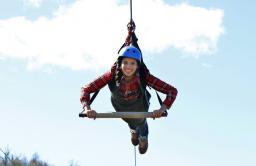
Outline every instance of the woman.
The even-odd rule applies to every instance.
[[[140,51],[136,47],[132,46],[125,46],[120,52],[116,63],[112,66],[111,70],[107,72],[103,75],[87,85],[82,87],[82,91],[80,100],[84,108],[87,112],[88,118],[96,118],[96,112],[90,108],[90,94],[95,92],[103,87],[108,84],[109,88],[111,92],[111,102],[116,111],[119,112],[123,111],[128,112],[136,112],[140,111],[144,112],[148,112],[149,104],[149,97],[145,87],[149,86],[162,93],[166,94],[166,98],[160,108],[160,109],[153,111],[152,118],[160,118],[165,111],[170,108],[174,101],[176,97],[177,93],[177,89],[170,85],[162,81],[154,76],[150,74],[146,67],[142,63],[142,56]],[[130,129],[131,133],[131,141],[134,146],[139,145],[139,151],[142,155],[147,151],[148,145],[148,126],[146,118],[138,119],[126,119],[122,119],[127,123]]]

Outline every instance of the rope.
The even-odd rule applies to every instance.
[[[135,165],[136,166],[136,146],[134,146],[134,153]]]
[[[129,32],[134,32],[136,27],[136,26],[133,20],[132,6],[132,0],[130,0],[130,21],[127,26]]]
[[[130,0],[130,20],[132,21],[133,20],[132,17],[132,0]]]

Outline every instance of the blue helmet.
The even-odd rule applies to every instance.
[[[140,62],[141,62],[142,56],[140,50],[133,46],[125,46],[124,49],[123,47],[119,53],[119,58],[122,57],[132,58]]]

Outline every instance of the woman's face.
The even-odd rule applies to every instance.
[[[138,67],[138,64],[136,60],[131,58],[123,58],[121,64],[121,69],[123,73],[126,78],[132,77],[135,73]]]

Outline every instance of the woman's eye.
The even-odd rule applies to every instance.
[[[131,65],[135,65],[135,62],[131,62]]]
[[[127,61],[123,61],[123,64],[126,65],[129,63]]]

